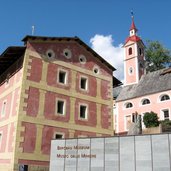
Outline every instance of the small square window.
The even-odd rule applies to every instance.
[[[55,133],[54,138],[55,139],[62,139],[63,138],[63,134]]]
[[[81,77],[80,86],[81,89],[87,90],[87,78]]]
[[[57,102],[57,113],[60,114],[64,115],[64,102],[65,101],[59,100]]]
[[[59,83],[66,84],[66,72],[64,71],[59,71],[59,80],[58,78]]]
[[[87,106],[83,105],[80,105],[80,118],[83,119],[87,119]]]

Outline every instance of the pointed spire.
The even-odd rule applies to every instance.
[[[137,31],[137,29],[134,22],[134,14],[132,9],[131,13],[132,23],[130,29],[130,30],[134,30]]]
[[[130,41],[137,42],[141,40],[141,38],[137,36],[137,32],[138,30],[135,25],[134,20],[134,14],[132,10],[131,11],[131,15],[132,21],[131,26],[129,32],[129,37],[126,38],[125,45],[130,39]]]

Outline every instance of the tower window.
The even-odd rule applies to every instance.
[[[142,50],[143,49],[139,48],[139,55],[142,55]]]
[[[80,105],[79,117],[82,119],[87,119],[87,106],[85,105]]]
[[[131,55],[132,55],[132,50],[131,46],[128,50],[128,54]]]
[[[58,100],[57,103],[57,114],[64,115],[65,113],[65,107],[64,109],[65,105],[65,102],[61,100]]]
[[[66,84],[67,81],[66,80],[67,75],[66,71],[60,70],[58,76],[58,82],[64,84]]]

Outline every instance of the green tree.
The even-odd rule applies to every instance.
[[[148,40],[146,44],[145,55],[147,63],[146,68],[147,72],[150,72],[158,70],[164,68],[168,66],[171,66],[171,51],[163,47],[163,45],[158,41],[154,41]]]
[[[146,112],[144,115],[143,119],[144,125],[147,127],[145,128],[155,127],[159,126],[159,123],[157,114],[151,111],[152,112]]]

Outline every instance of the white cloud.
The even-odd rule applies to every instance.
[[[94,50],[107,61],[113,66],[117,69],[114,73],[114,77],[115,76],[119,79],[123,81],[124,77],[124,66],[123,61],[124,49],[121,47],[124,45],[120,44],[118,46],[114,46],[113,43],[112,35],[104,36],[105,35],[100,35],[96,34],[93,38],[90,39],[90,42],[93,50]]]

